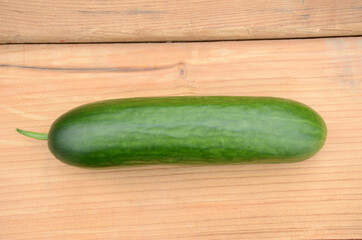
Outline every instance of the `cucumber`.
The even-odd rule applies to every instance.
[[[24,135],[39,139],[47,139],[49,149],[55,157],[67,164],[82,167],[97,168],[104,167],[155,164],[196,164],[259,163],[286,163],[299,161],[307,159],[316,154],[324,145],[327,133],[326,125],[322,118],[311,108],[301,103],[281,98],[263,97],[248,97],[207,96],[203,97],[165,97],[143,98],[117,99],[87,104],[76,108],[60,116],[52,125],[48,134],[36,133],[17,129]]]

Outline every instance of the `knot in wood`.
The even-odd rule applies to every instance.
[[[179,79],[185,79],[187,75],[187,73],[186,64],[182,62],[181,62],[177,64],[177,74]]]

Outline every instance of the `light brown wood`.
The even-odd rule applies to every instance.
[[[53,45],[0,45],[0,208],[0,239],[53,239],[118,239],[126,240],[199,239],[342,239],[362,238],[362,66],[362,38],[340,38],[334,39],[201,43],[155,44]],[[293,164],[222,166],[160,166],[136,167],[107,170],[86,170],[65,165],[54,158],[48,151],[46,142],[27,138],[15,132],[15,127],[46,133],[54,120],[64,112],[81,104],[105,99],[146,96],[163,96],[167,95],[251,95],[284,97],[303,102],[318,111],[326,121],[329,131],[326,144],[316,156],[306,161]]]
[[[45,0],[23,1],[18,0],[8,1],[0,0],[0,43],[21,43],[108,42],[180,41],[201,40],[219,40],[289,38],[331,36],[343,36],[362,35],[362,1],[358,0],[234,0],[219,1],[191,0],[181,1],[177,0],[167,1],[132,0],[112,1],[64,0]]]

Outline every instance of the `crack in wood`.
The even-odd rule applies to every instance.
[[[154,71],[168,69],[174,68],[174,67],[179,65],[179,63],[175,64],[169,65],[154,67],[101,67],[97,68],[97,67],[86,68],[78,67],[74,68],[60,67],[50,67],[28,66],[22,65],[4,64],[0,64],[0,68],[12,68],[31,69],[45,71],[67,71],[88,72],[135,72],[150,71]]]

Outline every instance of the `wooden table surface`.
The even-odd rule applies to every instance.
[[[362,0],[243,0],[211,1],[200,0],[172,1],[157,0],[117,1],[54,0],[13,1],[0,0],[0,47],[0,240],[99,240],[161,240],[182,239],[186,240],[297,239],[362,239]],[[293,164],[218,166],[151,166],[98,170],[81,169],[65,165],[50,155],[46,142],[27,138],[17,133],[16,128],[42,132],[47,132],[53,121],[63,113],[79,105],[95,101],[116,98],[182,95],[276,96],[300,101],[315,109],[325,120],[328,127],[328,137],[325,145],[319,153],[309,160]],[[178,43],[147,43],[156,41],[187,41]],[[218,41],[214,40],[244,40],[240,41]],[[309,37],[330,37],[313,39]]]
[[[146,44],[6,45],[0,46],[0,216],[0,239],[128,239],[343,239],[362,238],[362,41],[361,37],[322,39],[193,43],[154,43]],[[45,133],[59,115],[78,105],[103,99],[169,95],[232,95],[285,97],[303,102],[318,111],[325,120],[329,130],[326,144],[316,156],[306,161],[292,164],[221,166],[161,166],[135,167],[106,170],[86,170],[65,165],[54,158],[48,151],[46,142],[27,138],[15,132],[16,127]]]
[[[351,36],[362,35],[362,0],[225,0],[221,1],[199,0],[127,0],[117,1],[61,0],[34,0],[30,1],[16,0],[0,0],[0,43],[36,43],[93,42],[114,42],[181,41],[259,39],[340,36]]]

